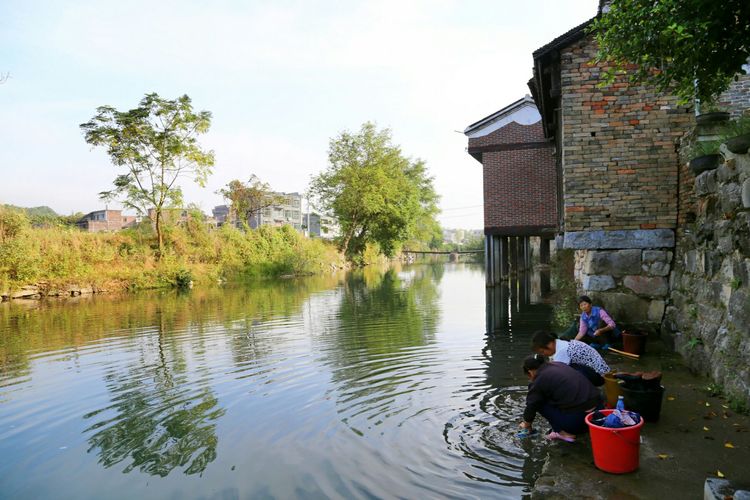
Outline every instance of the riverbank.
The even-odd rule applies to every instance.
[[[658,498],[666,494],[676,498],[702,498],[706,479],[722,477],[745,489],[750,486],[747,465],[750,461],[750,416],[733,411],[728,400],[715,392],[708,379],[693,375],[679,356],[658,343],[648,344],[648,352],[638,361],[625,360],[613,354],[607,355],[607,361],[613,369],[626,372],[659,370],[663,372],[662,384],[666,388],[659,422],[645,424],[641,431],[640,468],[633,473],[618,475],[602,472],[594,466],[589,436],[583,436],[574,444],[556,442],[548,445],[548,453],[542,474],[535,483],[532,498],[640,499]]]
[[[229,226],[213,229],[197,221],[167,230],[166,247],[161,259],[157,259],[152,229],[148,226],[112,233],[88,233],[72,228],[27,228],[0,242],[0,296],[3,300],[52,296],[71,296],[93,293],[173,287],[185,287],[240,278],[316,274],[346,267],[345,259],[333,244],[317,239],[307,239],[288,226],[276,228],[264,226],[256,230],[243,231]]]

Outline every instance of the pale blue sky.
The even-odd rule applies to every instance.
[[[156,92],[167,98],[190,94],[195,108],[213,112],[213,125],[201,142],[216,153],[216,167],[207,187],[201,190],[186,178],[182,183],[187,202],[197,203],[207,212],[222,199],[214,192],[232,179],[246,180],[252,172],[281,192],[305,191],[311,176],[325,168],[328,140],[344,129],[355,130],[368,119],[393,130],[393,137],[407,155],[426,160],[444,209],[439,221],[446,227],[482,228],[482,181],[480,164],[465,153],[466,137],[456,132],[528,93],[533,51],[596,13],[597,0],[331,1],[88,1],[3,0],[0,4],[0,74],[10,72],[11,77],[0,89],[0,202],[24,206],[48,205],[61,214],[104,208],[96,193],[108,189],[117,173],[102,150],[90,151],[77,126],[92,117],[97,106],[108,104],[124,110],[134,107],[145,93]]]

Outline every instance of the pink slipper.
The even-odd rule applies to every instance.
[[[548,434],[548,435],[544,437],[549,440],[561,440],[569,443],[573,443],[575,442],[575,438],[567,437],[557,432],[553,431]]]

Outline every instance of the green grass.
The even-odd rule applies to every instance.
[[[19,230],[9,231],[0,242],[0,291],[17,288],[29,284],[41,284],[52,289],[69,284],[95,285],[106,288],[138,289],[174,286],[183,287],[192,282],[214,282],[220,279],[230,280],[245,277],[313,274],[330,269],[331,264],[343,265],[343,258],[332,244],[316,239],[307,239],[288,226],[276,228],[268,227],[245,231],[227,226],[217,229],[209,227],[195,219],[184,225],[170,227],[166,232],[166,249],[161,259],[156,258],[154,233],[149,223],[136,228],[112,233],[87,233],[71,227],[35,228],[21,223]]]

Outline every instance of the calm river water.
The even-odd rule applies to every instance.
[[[469,264],[420,264],[386,270],[368,269],[343,275],[229,286],[186,293],[167,292],[25,304],[14,302],[0,305],[0,498],[142,498],[517,498],[528,492],[543,463],[544,445],[539,440],[520,442],[515,436],[523,405],[526,381],[519,366],[534,330],[548,325],[550,307],[539,304],[539,283],[533,279],[486,294],[483,267]]]

